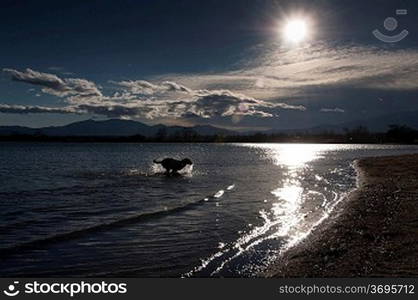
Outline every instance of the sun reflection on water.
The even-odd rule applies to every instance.
[[[320,158],[320,145],[302,144],[289,144],[281,145],[270,145],[268,152],[272,159],[273,163],[287,169],[286,177],[281,186],[271,192],[278,200],[272,204],[271,211],[273,215],[272,219],[280,219],[281,226],[277,230],[275,237],[285,237],[291,234],[294,236],[296,233],[298,225],[303,222],[305,214],[302,209],[303,205],[303,197],[304,189],[301,180],[303,169],[307,167],[307,163]]]
[[[319,158],[320,149],[318,145],[300,144],[295,144],[293,145],[274,145],[274,147],[269,148],[269,153],[272,157],[273,162],[278,165],[285,166],[291,170],[295,170],[303,167],[309,162]]]
[[[272,160],[274,164],[286,167],[290,169],[302,168],[308,163],[323,157],[326,152],[333,151],[341,150],[346,149],[340,145],[336,144],[267,144],[244,144],[245,146],[255,148],[264,149],[266,156]]]
[[[290,183],[271,192],[274,195],[279,199],[284,200],[277,202],[273,203],[272,208],[272,213],[274,214],[274,218],[280,218],[282,223],[276,234],[278,236],[286,236],[289,232],[303,217],[303,215],[300,210],[302,199],[303,188],[297,185],[298,184],[293,185]]]
[[[271,191],[276,200],[272,202],[270,210],[266,211],[260,211],[260,215],[263,216],[264,222],[262,226],[254,228],[243,237],[236,242],[242,247],[244,241],[253,241],[245,246],[246,251],[264,241],[279,238],[285,241],[283,248],[276,251],[277,255],[301,240],[308,235],[310,231],[327,217],[333,206],[329,205],[327,198],[323,193],[314,190],[310,190],[309,185],[304,184],[310,170],[310,163],[322,157],[324,152],[336,148],[336,145],[307,144],[246,144],[246,146],[259,148],[263,149],[267,160],[281,168],[281,170],[277,184],[277,188]],[[317,181],[325,180],[320,176],[316,175],[312,177]]]
[[[220,251],[203,261],[201,265],[187,275],[201,271],[211,264],[216,266],[211,274],[213,276],[221,273],[228,264],[240,256],[250,253],[256,253],[263,243],[279,240],[279,244],[273,243],[277,248],[268,248],[269,254],[268,261],[273,261],[282,253],[302,240],[330,214],[342,195],[332,191],[327,191],[331,184],[327,179],[319,175],[317,170],[311,165],[314,161],[323,157],[326,152],[342,149],[340,145],[306,144],[241,144],[239,145],[256,149],[260,156],[273,165],[277,165],[277,184],[272,177],[273,190],[269,193],[274,197],[269,201],[262,201],[268,205],[259,211],[259,216],[263,221],[259,226],[249,226],[250,230],[246,231],[234,242],[227,246],[223,247]]]

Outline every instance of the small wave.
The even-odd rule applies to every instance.
[[[19,244],[8,248],[0,249],[0,254],[2,256],[15,254],[20,251],[36,249],[54,243],[82,237],[88,234],[98,232],[106,231],[112,229],[123,227],[140,222],[163,217],[173,213],[181,212],[197,206],[203,203],[204,199],[197,201],[188,203],[182,206],[178,206],[170,208],[165,208],[162,210],[140,214],[117,220],[107,223],[101,224],[65,233],[55,235]]]
[[[102,224],[97,225],[68,232],[26,242],[6,248],[0,249],[0,254],[2,257],[16,254],[21,251],[37,249],[44,247],[50,244],[82,237],[92,233],[101,232],[117,228],[125,227],[136,223],[150,220],[164,217],[168,215],[189,210],[199,206],[211,199],[215,199],[221,197],[224,193],[223,189],[213,196],[203,198],[197,201],[187,203],[183,205],[171,207],[172,208],[165,207],[161,210],[154,211],[131,216],[121,219]],[[222,191],[222,195],[218,194]]]
[[[220,198],[224,195],[225,191],[223,190],[221,190],[217,192],[214,196],[214,198]]]
[[[235,184],[233,184],[227,187],[227,189],[228,191],[234,189],[235,188]]]
[[[7,199],[19,197],[27,197],[25,196],[32,197],[34,193],[38,194],[50,194],[59,192],[63,192],[67,190],[74,190],[84,188],[82,187],[84,186],[76,184],[78,185],[70,185],[58,187],[46,188],[42,188],[29,190],[25,190],[0,192],[0,199]]]
[[[225,193],[225,190],[220,190],[216,193],[215,193],[213,197],[217,199],[221,198]],[[226,189],[226,191],[230,191],[234,189],[235,188],[235,184],[231,184],[233,185],[229,185]]]
[[[67,176],[73,178],[96,179],[108,179],[128,177],[148,177],[161,176],[166,175],[166,171],[161,165],[152,163],[146,170],[139,169],[134,167],[116,171],[99,171],[101,170],[93,171],[88,171],[76,172]],[[190,177],[194,174],[193,169],[193,165],[188,165],[183,169],[178,172],[179,175]]]

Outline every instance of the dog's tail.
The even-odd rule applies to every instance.
[[[157,164],[161,164],[162,162],[163,161],[158,161],[155,159],[152,161]]]

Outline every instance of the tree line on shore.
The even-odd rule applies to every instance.
[[[365,126],[361,126],[351,129],[346,129],[338,133],[331,130],[326,130],[316,133],[305,131],[290,133],[274,133],[268,134],[263,132],[247,135],[200,135],[192,130],[184,130],[175,132],[169,136],[165,130],[160,130],[154,137],[147,137],[139,134],[137,135],[123,137],[105,136],[57,136],[35,135],[14,135],[0,136],[0,141],[27,141],[50,142],[150,142],[154,143],[163,142],[179,143],[188,142],[205,142],[212,143],[247,142],[270,143],[373,143],[377,144],[386,143],[409,144],[418,144],[418,130],[402,125],[390,125],[387,131],[378,133],[372,132]]]

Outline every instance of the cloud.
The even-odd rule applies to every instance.
[[[16,105],[0,104],[0,113],[21,114],[43,114],[48,113],[71,114],[94,114],[117,118],[120,117],[131,117],[138,116],[142,115],[148,111],[152,110],[152,108],[133,106],[112,104],[96,105],[89,105],[83,104],[76,106],[68,106],[60,108],[56,107],[35,106],[27,105]]]
[[[307,109],[303,106],[299,105],[296,106],[284,103],[275,103],[258,100],[240,93],[235,93],[226,89],[213,90],[205,89],[192,89],[181,84],[171,81],[164,81],[158,84],[142,80],[132,81],[112,82],[121,87],[127,88],[128,94],[125,90],[124,95],[130,97],[131,100],[135,100],[129,93],[142,96],[154,96],[146,99],[154,101],[146,104],[147,109],[144,116],[151,119],[163,117],[171,117],[175,118],[188,117],[212,118],[217,117],[242,116],[273,117],[275,110],[281,109],[298,110],[303,111]],[[115,95],[120,99],[119,94]]]
[[[139,115],[143,113],[148,109],[142,108],[137,107],[120,105],[87,105],[69,106],[60,108],[40,106],[20,105],[16,105],[0,104],[0,113],[21,114],[43,114],[48,113],[71,114],[92,114],[103,115],[109,117],[131,117]]]
[[[144,80],[138,80],[134,81],[123,81],[117,82],[111,81],[111,83],[113,83],[128,90],[130,93],[134,94],[151,95],[155,93],[159,88],[159,86]]]
[[[232,71],[207,74],[180,74],[160,77],[159,80],[172,80],[179,82],[195,89],[229,89],[261,99],[294,98],[304,98],[307,94],[307,90],[326,88],[334,88],[347,87],[355,89],[392,90],[418,90],[418,51],[414,49],[384,49],[375,47],[354,45],[344,46],[339,46],[324,44],[311,44],[306,46],[289,49],[279,47],[267,49],[263,48],[264,54],[257,58],[252,57],[250,62],[244,61],[241,66]]]
[[[267,117],[273,117],[278,110],[282,109],[305,110],[304,106],[294,106],[282,103],[271,103],[259,100],[229,91],[206,91],[204,95],[199,96],[185,100],[132,100],[122,104],[107,100],[102,102],[102,104],[89,104],[79,105],[78,109],[87,113],[99,114],[109,117],[139,117],[148,119],[167,118],[184,118],[197,117],[205,119],[217,117],[233,117],[233,118],[246,116]]]
[[[194,91],[180,84],[170,81],[166,81],[162,83],[162,86],[166,88],[169,91],[173,91],[180,92],[189,93],[189,94],[193,92]]]
[[[194,91],[186,87],[175,82],[169,81],[164,81],[159,84],[154,84],[150,82],[143,80],[136,80],[134,81],[122,81],[118,82],[112,81],[110,82],[114,84],[124,88],[131,93],[137,95],[149,95],[160,94],[170,92],[180,92],[190,94]]]
[[[71,78],[61,78],[53,74],[43,73],[28,69],[23,72],[12,69],[4,69],[3,71],[10,74],[13,80],[41,86],[43,92],[64,98],[68,105],[60,108],[37,106],[7,105],[3,104],[0,112],[15,113],[64,113],[93,114],[116,118],[131,118],[135,117],[148,119],[167,118],[186,118],[195,117],[204,119],[215,118],[226,118],[231,117],[235,122],[245,116],[249,116],[265,118],[276,116],[279,110],[297,110],[302,111],[306,108],[300,105],[296,106],[279,102],[268,102],[251,97],[225,89],[214,90],[208,89],[192,89],[176,82],[167,80],[156,83],[143,80],[112,82],[119,89],[111,95],[103,95],[95,83],[85,79]]]
[[[73,78],[63,79],[53,74],[39,72],[28,68],[24,71],[17,71],[19,70],[5,68],[3,71],[11,75],[12,80],[16,81],[23,82],[42,87],[42,92],[60,97],[66,97],[72,95],[74,101],[79,97],[101,97],[102,94],[98,87],[93,82],[83,79]]]
[[[331,113],[344,113],[345,111],[344,109],[338,108],[324,108],[320,109],[320,112]]]
[[[54,71],[58,72],[63,70],[64,69],[63,67],[55,66],[51,66],[47,68],[49,69],[47,70]]]
[[[70,107],[57,108],[40,106],[15,105],[1,104],[0,105],[0,112],[3,113],[21,114],[38,113],[56,113],[65,114],[74,113],[78,113],[77,109]]]
[[[275,108],[301,110],[302,112],[306,108],[302,106],[294,106],[283,103],[273,103],[255,99],[241,94],[233,93],[227,90],[222,90],[220,91],[199,91],[200,96],[199,96],[196,101],[186,103],[188,104],[187,111],[203,118],[234,116],[244,116],[246,115],[264,117],[272,117],[275,115],[271,113]]]

